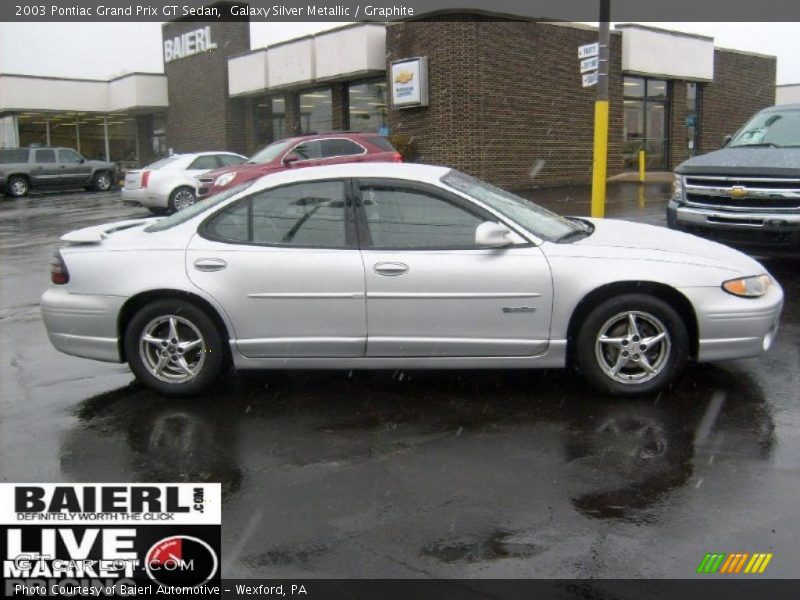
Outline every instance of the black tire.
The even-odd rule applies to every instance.
[[[8,178],[6,185],[6,191],[9,196],[17,198],[26,196],[30,190],[30,184],[27,178],[16,175]]]
[[[155,300],[138,311],[131,320],[125,331],[124,344],[127,360],[132,371],[143,384],[160,393],[169,396],[189,396],[196,395],[209,388],[219,375],[225,363],[226,350],[224,338],[206,312],[191,303],[176,299]],[[201,344],[184,352],[178,349],[181,344],[171,344],[169,331],[171,319],[175,321],[178,341],[186,344],[198,338],[202,340]],[[146,330],[153,339],[168,341],[168,347],[162,347],[163,342],[156,344],[141,341]],[[180,356],[186,365],[197,370],[191,376],[179,366]],[[161,360],[162,352],[165,364],[156,376],[157,360]]]
[[[647,294],[625,294],[605,301],[591,311],[580,326],[575,341],[574,356],[577,369],[593,387],[602,393],[617,396],[634,396],[655,393],[669,386],[687,363],[689,356],[689,337],[687,329],[678,313],[666,302]],[[631,330],[630,319],[632,314],[635,328]],[[606,342],[599,342],[602,333]],[[648,344],[647,339],[654,340]],[[658,339],[661,333],[666,334]]]
[[[175,189],[170,195],[168,206],[169,213],[173,213],[182,210],[194,204],[197,200],[195,193],[195,190],[188,186],[182,186]],[[188,199],[188,195],[191,195],[191,199]]]

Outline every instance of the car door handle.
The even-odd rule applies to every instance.
[[[407,273],[409,269],[408,265],[403,263],[385,262],[380,263],[376,263],[373,268],[377,274],[385,276],[398,276]]]
[[[209,272],[218,271],[226,268],[227,264],[225,260],[213,258],[200,258],[193,263],[196,270],[204,272]]]

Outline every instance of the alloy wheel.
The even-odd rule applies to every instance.
[[[180,211],[191,206],[195,203],[195,195],[191,191],[184,189],[177,191],[174,195],[173,199],[173,203],[176,211]]]
[[[599,365],[606,376],[617,382],[625,384],[640,384],[657,377],[665,368],[669,360],[671,349],[671,340],[669,332],[662,322],[652,314],[638,311],[624,311],[606,321],[599,331],[595,345],[595,354]]]
[[[201,370],[205,361],[206,351],[205,341],[200,331],[191,321],[176,315],[163,315],[152,320],[143,328],[139,343],[139,350],[141,361],[152,376],[167,383],[184,383],[193,380]]]

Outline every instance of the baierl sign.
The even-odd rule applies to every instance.
[[[217,48],[217,44],[211,40],[211,28],[208,26],[194,30],[164,41],[164,62],[168,63],[172,61],[215,49]]]

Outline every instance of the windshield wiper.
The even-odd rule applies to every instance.
[[[756,147],[764,147],[775,148],[779,147],[772,143],[753,143],[751,144],[739,144],[729,147],[733,148]]]

